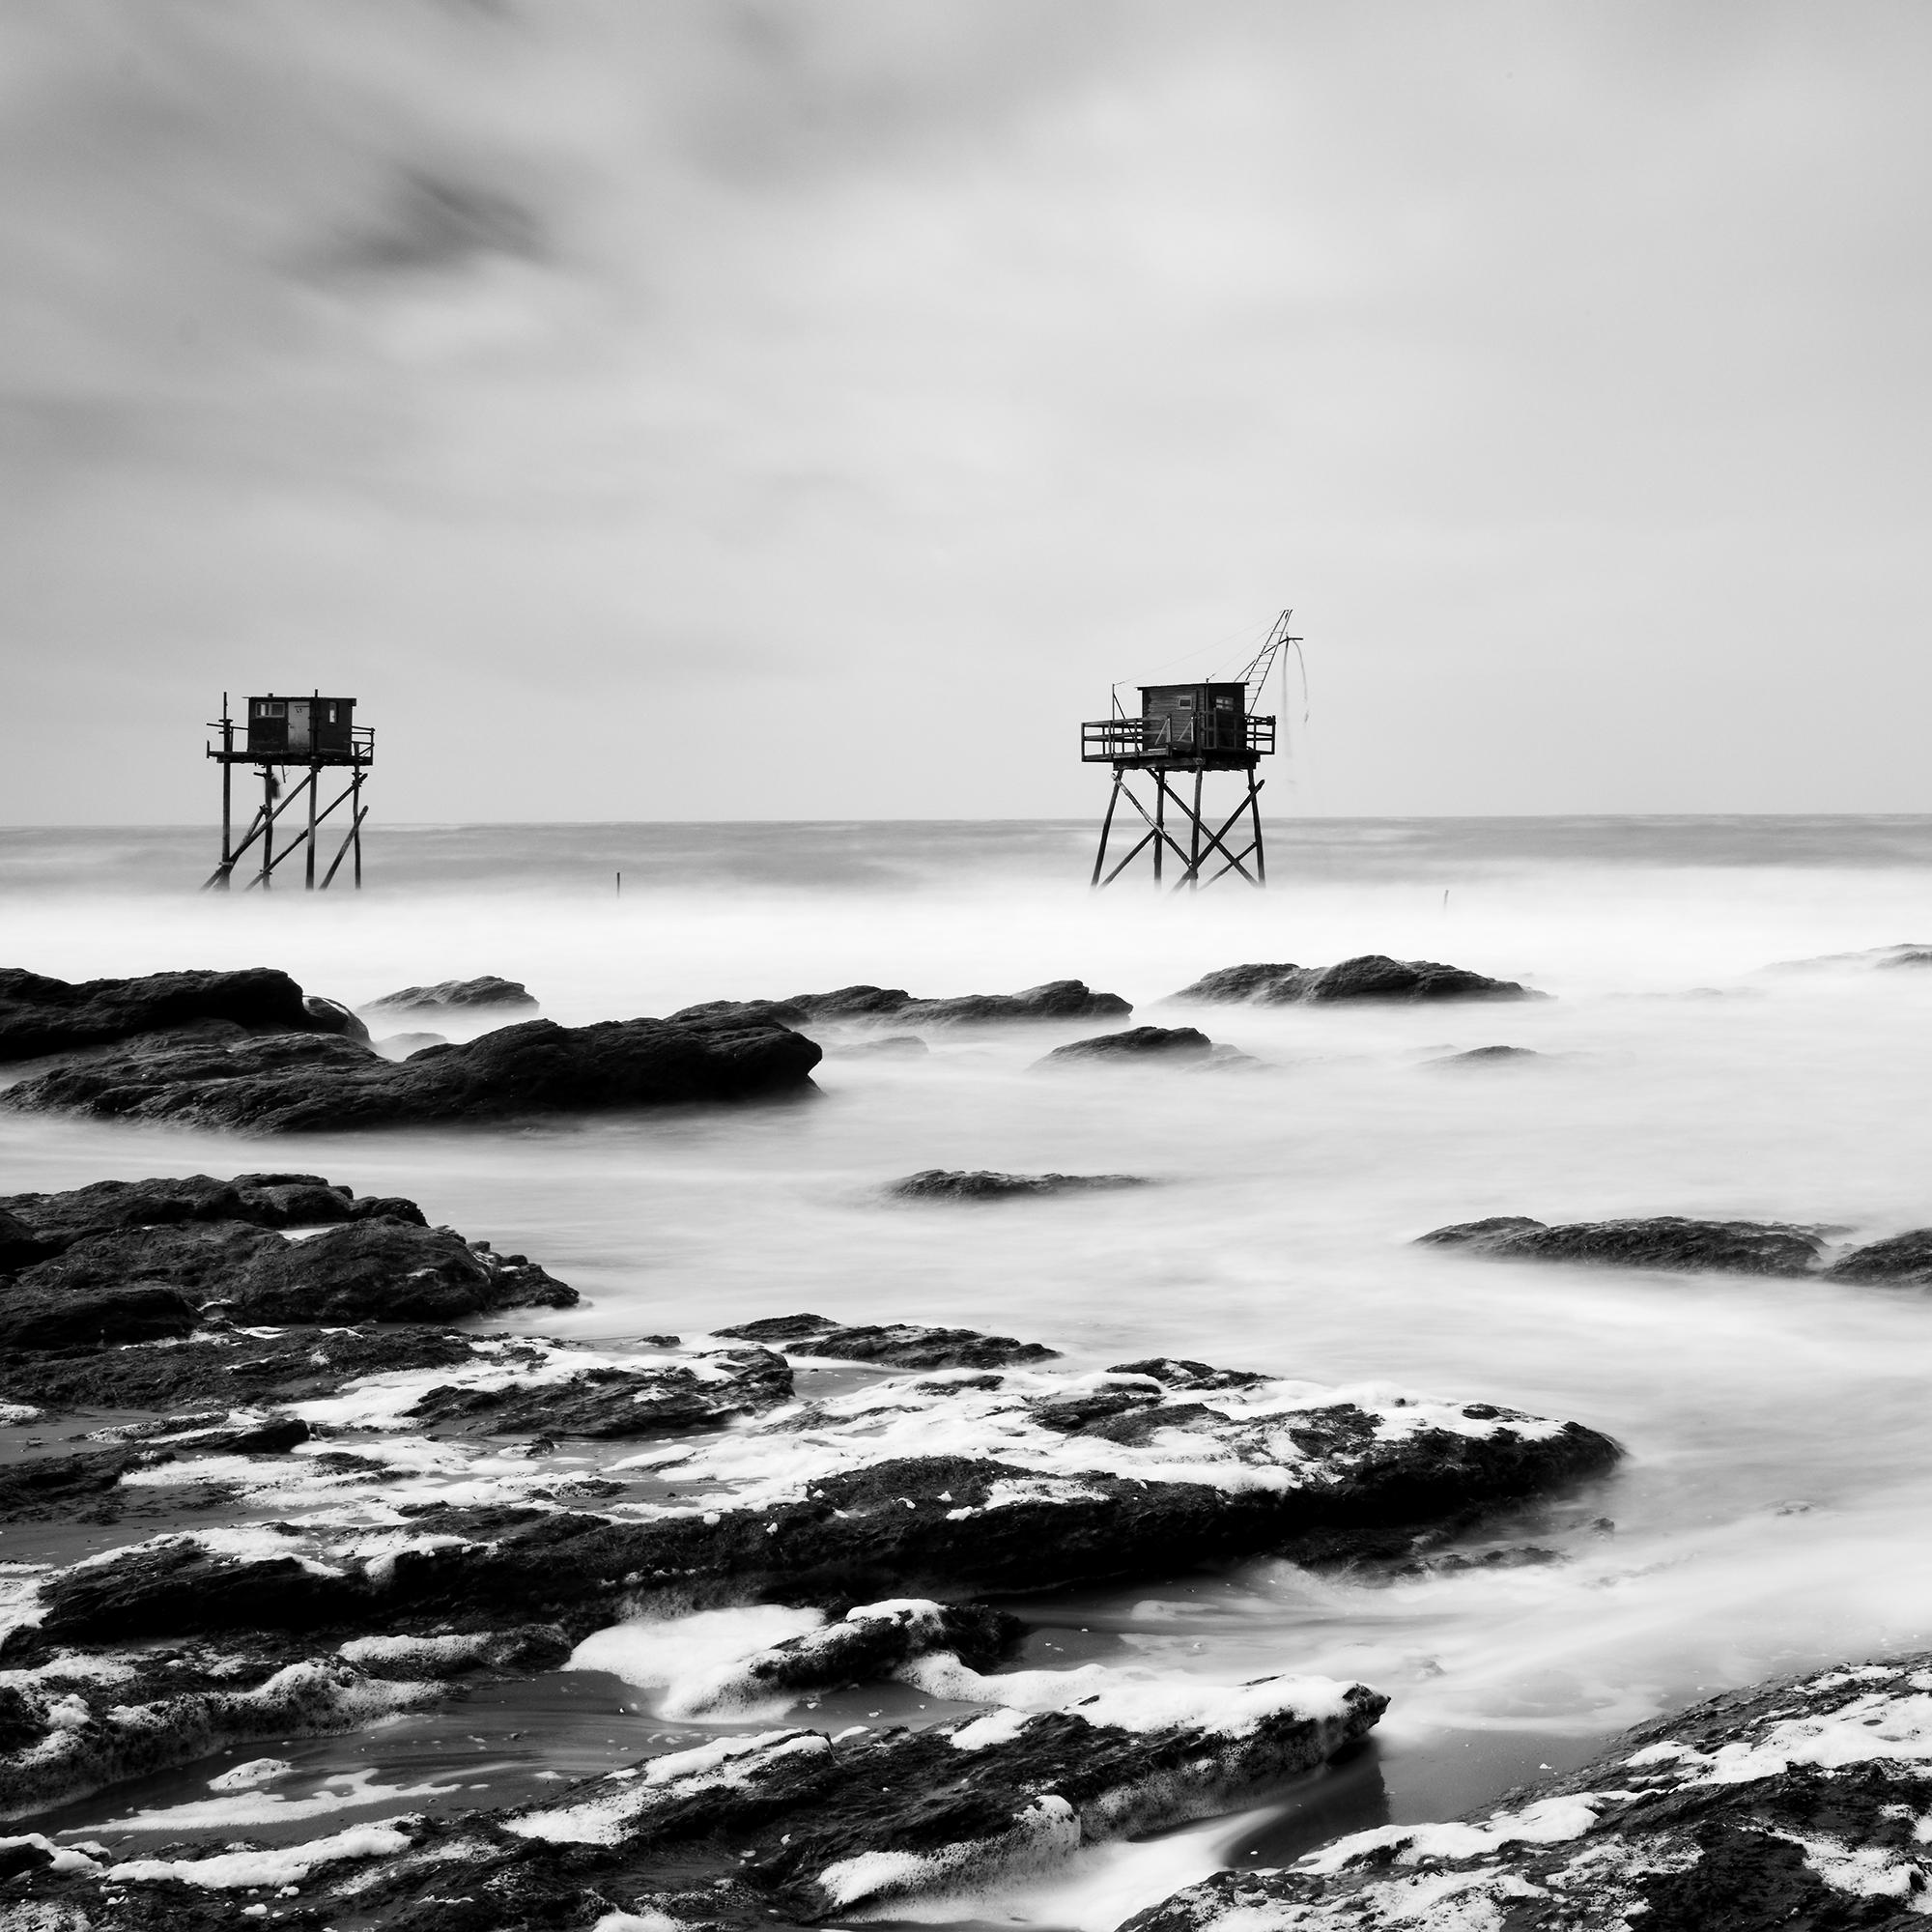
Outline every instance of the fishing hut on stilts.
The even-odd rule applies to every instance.
[[[1259,758],[1274,753],[1276,718],[1256,714],[1251,700],[1260,700],[1274,665],[1286,649],[1300,645],[1288,630],[1293,612],[1283,611],[1256,657],[1233,679],[1140,686],[1141,715],[1127,716],[1115,694],[1114,716],[1082,724],[1082,762],[1112,764],[1114,778],[1091,881],[1095,888],[1113,884],[1145,850],[1151,852],[1153,883],[1162,887],[1169,859],[1180,869],[1172,889],[1191,891],[1233,873],[1258,889],[1265,885],[1265,851],[1258,798],[1264,782],[1257,774]],[[1206,781],[1210,774],[1236,774],[1245,781],[1238,803],[1217,822],[1204,812]],[[1107,869],[1116,813],[1123,799],[1146,827],[1124,855]],[[1129,780],[1152,781],[1151,807]]]
[[[355,698],[325,697],[318,691],[305,698],[267,695],[245,698],[245,718],[235,720],[224,692],[221,717],[209,726],[221,732],[220,746],[208,745],[206,755],[220,762],[222,785],[221,858],[203,889],[228,890],[243,857],[253,852],[246,887],[271,888],[277,868],[301,851],[305,890],[327,889],[348,858],[353,858],[351,880],[356,890],[362,887],[361,829],[368,810],[360,796],[373,761],[373,727],[354,724]],[[240,841],[233,838],[233,780],[236,766],[257,766],[263,798]],[[340,846],[318,880],[318,844],[323,825],[346,803],[349,814]],[[325,773],[348,775],[341,792],[325,807],[319,803]]]

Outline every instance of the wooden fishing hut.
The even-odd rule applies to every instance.
[[[1281,650],[1301,641],[1287,635],[1290,612],[1283,612],[1257,657],[1235,679],[1140,685],[1140,715],[1128,716],[1116,698],[1114,716],[1082,724],[1082,761],[1112,765],[1114,782],[1101,829],[1091,883],[1096,888],[1115,882],[1143,851],[1151,851],[1153,881],[1160,887],[1170,856],[1181,868],[1174,888],[1193,890],[1234,872],[1255,888],[1265,885],[1265,852],[1258,798],[1264,782],[1257,774],[1259,759],[1274,753],[1276,719],[1254,713],[1249,695],[1259,696]],[[1218,822],[1204,814],[1206,784],[1217,774],[1234,774],[1244,781],[1238,801]],[[1107,870],[1110,838],[1118,808],[1124,799],[1146,827],[1122,858]],[[1152,780],[1151,802],[1145,802],[1129,781],[1130,776]],[[1250,822],[1244,834],[1235,833],[1244,814]]]
[[[242,856],[259,847],[248,887],[271,888],[275,869],[301,850],[305,890],[328,889],[347,857],[352,859],[351,881],[356,890],[362,886],[361,828],[369,810],[360,794],[373,762],[373,728],[354,723],[355,697],[326,696],[317,690],[304,697],[269,693],[244,698],[242,719],[235,719],[224,692],[221,717],[210,725],[221,733],[220,746],[209,744],[206,755],[220,762],[222,777],[221,861],[204,887],[226,890]],[[263,798],[240,841],[233,837],[233,774],[237,765],[257,767]],[[317,851],[322,826],[346,803],[350,810],[341,845],[318,880]],[[340,791],[326,807],[320,804],[325,773],[347,775]],[[291,788],[289,773],[298,774]]]

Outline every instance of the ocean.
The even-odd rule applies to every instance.
[[[1012,1889],[987,1921],[1101,1926],[1225,1861],[1271,1862],[1358,1825],[1449,1814],[1590,1753],[1608,1733],[1713,1689],[1932,1640],[1932,1407],[1923,1395],[1932,1310],[1921,1291],[1487,1262],[1413,1244],[1434,1226],[1501,1213],[1556,1221],[1666,1213],[1793,1221],[1866,1239],[1932,1223],[1932,974],[1860,955],[1932,935],[1932,818],[1304,820],[1271,827],[1270,890],[1087,889],[1094,827],[1066,822],[371,827],[365,893],[196,892],[213,860],[205,829],[0,831],[0,958],[69,979],[194,966],[273,965],[353,1006],[407,984],[494,972],[527,983],[548,1016],[570,1024],[866,981],[939,996],[1075,977],[1134,1002],[1136,1021],[1196,1024],[1265,1064],[1257,1071],[1178,1076],[1155,1065],[1046,1078],[1032,1064],[1080,1026],[939,1037],[924,1058],[828,1059],[812,1104],[510,1129],[324,1137],[294,1144],[0,1114],[0,1193],[71,1186],[100,1178],[295,1166],[387,1195],[536,1260],[584,1293],[582,1308],[522,1325],[582,1338],[685,1330],[808,1308],[842,1320],[963,1324],[1050,1342],[1082,1367],[1168,1352],[1353,1388],[1398,1386],[1577,1419],[1617,1437],[1628,1460],[1588,1491],[1520,1514],[1476,1545],[1548,1554],[1378,1581],[1316,1576],[1280,1564],[1029,1602],[1036,1662],[1124,1656],[1230,1682],[1280,1669],[1362,1678],[1393,1698],[1371,1751],[1264,1809],[1105,1854],[1050,1887]],[[1449,961],[1549,993],[1536,1004],[1366,1009],[1162,1009],[1161,998],[1211,969],[1255,959],[1320,965],[1363,952]],[[887,1206],[882,1183],[921,1167],[1140,1174],[1162,1183],[1137,1192],[973,1208]],[[352,1761],[399,1785],[425,1773],[459,1719],[401,1723]],[[1531,1048],[1541,1059],[1448,1068],[1442,1056],[1490,1044]],[[612,1706],[619,1741],[650,1713]]]

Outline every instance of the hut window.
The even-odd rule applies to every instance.
[[[1194,698],[1192,694],[1179,696],[1177,700],[1178,708],[1182,711],[1192,711],[1194,707]]]

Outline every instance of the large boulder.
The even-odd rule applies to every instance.
[[[1256,963],[1216,970],[1169,997],[1174,1002],[1201,1004],[1245,1003],[1266,1005],[1321,1004],[1350,1001],[1412,1003],[1447,1001],[1540,999],[1548,997],[1515,982],[1493,979],[1468,970],[1431,961],[1400,961],[1384,955],[1360,955],[1322,969],[1285,963]]]
[[[355,1222],[295,1244],[274,1236],[220,1283],[220,1297],[249,1321],[440,1322],[510,1307],[573,1305],[577,1293],[531,1264],[501,1261],[486,1248],[473,1248],[452,1232],[377,1219]]]
[[[366,1003],[360,1010],[386,1018],[437,1015],[476,1010],[536,1009],[538,1003],[524,984],[488,974],[475,979],[407,987]]]
[[[335,1130],[535,1117],[708,1101],[737,1101],[810,1091],[810,1073],[822,1055],[817,1044],[781,1027],[726,1021],[682,1024],[638,1018],[570,1029],[543,1019],[511,1025],[465,1044],[433,1048],[394,1065],[363,1045],[336,1036],[288,1036],[101,1059],[58,1070],[5,1091],[0,1103],[18,1110],[213,1126],[266,1133]]]
[[[1442,1227],[1418,1237],[1419,1242],[1501,1258],[1598,1264],[1678,1271],[1709,1271],[1772,1276],[1801,1276],[1815,1269],[1823,1247],[1818,1236],[1798,1227],[1739,1221],[1710,1221],[1665,1216],[1550,1226],[1526,1217],[1506,1216]]]
[[[1721,1694],[1628,1733],[1587,1765],[1511,1795],[1500,1808],[1453,1822],[1385,1824],[1337,1839],[1281,1870],[1226,1870],[1130,1918],[1122,1932],[1412,1932],[1425,1927],[1647,1928],[1647,1932],[1904,1931],[1918,1922],[1932,1884],[1932,1861],[1914,1824],[1932,1810],[1924,1688],[1932,1654],[1880,1663],[1832,1670]]]
[[[284,973],[267,967],[233,971],[182,971],[131,978],[68,982],[16,968],[0,968],[0,1064],[111,1044],[142,1036],[213,1021],[254,1032],[333,1031],[308,1010],[300,987]]]

